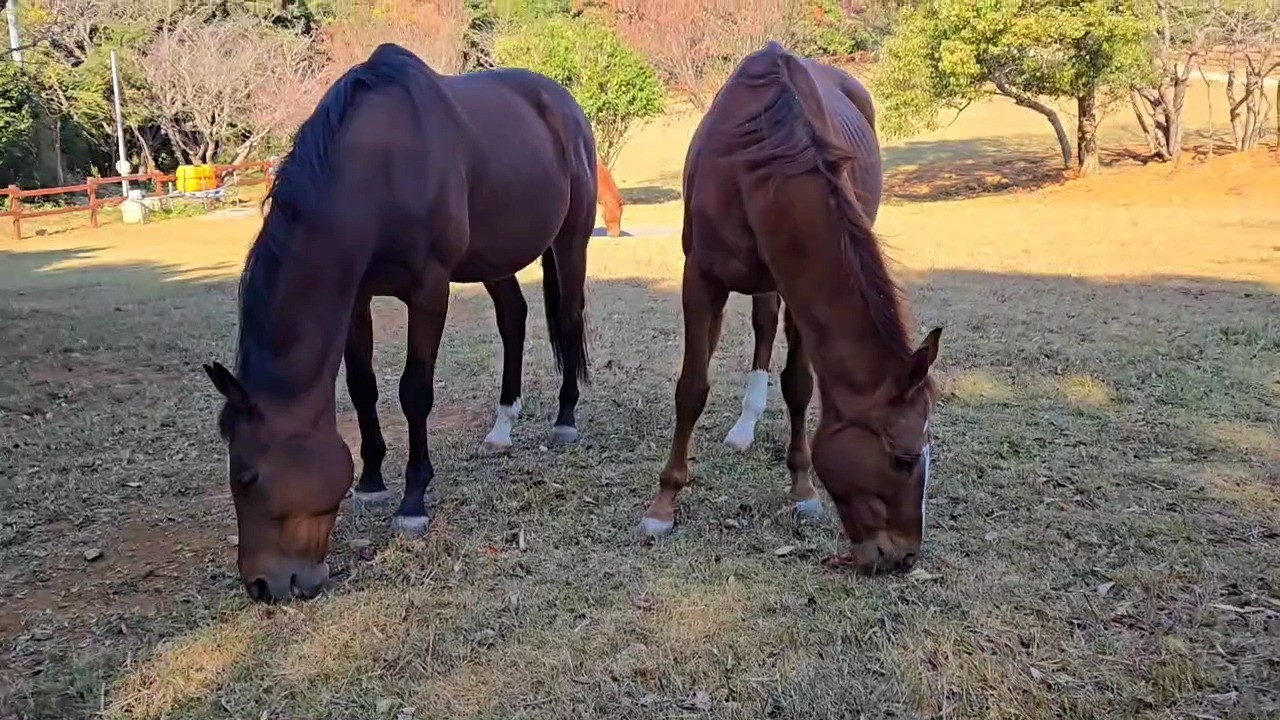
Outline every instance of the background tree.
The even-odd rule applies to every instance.
[[[1040,98],[1072,98],[1077,106],[1076,165],[1084,175],[1097,169],[1096,130],[1102,114],[1121,88],[1125,93],[1149,68],[1145,42],[1149,18],[1131,3],[1103,0],[931,0],[906,13],[884,49],[884,63],[875,81],[883,106],[883,127],[886,135],[899,137],[938,127],[940,110],[948,108],[959,112],[981,97],[996,93],[1044,116],[1055,132],[1065,166],[1070,167],[1073,155],[1071,142],[1055,109]]]
[[[1135,114],[1153,155],[1162,160],[1175,161],[1180,157],[1183,134],[1182,117],[1190,79],[1219,35],[1219,11],[1223,0],[1155,0],[1150,10],[1155,19],[1151,41],[1154,70],[1151,84],[1134,86],[1131,93],[1131,101]]]
[[[792,31],[801,10],[801,4],[795,0],[613,0],[609,7],[616,20],[619,35],[646,58],[658,72],[662,80],[698,108],[705,109],[716,92],[743,56],[761,47],[771,38],[790,44]]]
[[[1272,0],[1240,0],[1226,3],[1219,10],[1222,38],[1228,54],[1226,90],[1228,100],[1229,114],[1235,146],[1238,150],[1248,150],[1257,147],[1266,131],[1272,104],[1266,93],[1266,82],[1280,67],[1280,5]],[[1276,101],[1280,105],[1280,89]]]
[[[640,120],[661,114],[664,104],[664,90],[658,75],[637,52],[623,44],[607,25],[592,17],[585,16],[577,19],[558,17],[539,21],[514,34],[500,38],[495,47],[497,61],[502,65],[528,68],[552,78],[570,90],[592,124],[600,159],[609,167],[615,161],[627,135]]]

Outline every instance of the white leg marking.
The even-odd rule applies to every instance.
[[[415,538],[424,536],[427,532],[429,524],[429,519],[427,516],[415,517],[395,515],[392,520],[392,527],[393,531],[410,538]]]
[[[389,490],[385,490],[377,492],[369,493],[352,490],[351,495],[352,499],[356,502],[363,505],[374,505],[388,502],[391,498],[391,494]]]
[[[639,530],[642,535],[647,538],[660,538],[668,536],[672,531],[674,527],[674,522],[645,517],[640,522]]]
[[[518,417],[522,406],[518,397],[512,405],[498,405],[494,425],[485,438],[482,445],[482,452],[489,453],[494,453],[506,451],[512,447],[511,433],[514,422]]]
[[[824,516],[824,507],[820,498],[815,497],[796,502],[794,508],[794,512],[799,519],[814,521],[819,520]]]
[[[754,441],[756,424],[765,411],[767,402],[769,374],[764,370],[751,370],[748,377],[742,403],[742,411],[740,417],[725,438],[724,442],[735,450],[744,451],[750,448]]]

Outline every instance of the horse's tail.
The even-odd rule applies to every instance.
[[[574,364],[578,380],[588,383],[590,378],[585,309],[581,312],[581,319],[574,324],[568,314],[572,310],[565,301],[558,263],[552,247],[542,254],[544,306],[554,360],[558,371],[563,372],[566,361]]]
[[[405,87],[416,100],[417,80],[435,75],[421,59],[404,48],[392,43],[383,43],[376,47],[366,60],[351,67],[330,86],[312,112],[295,133],[292,147],[280,164],[268,194],[272,210],[279,210],[293,218],[316,217],[313,213],[330,206],[329,186],[333,173],[331,158],[335,138],[348,118],[350,110],[359,96],[365,92],[395,85]]]
[[[817,175],[828,183],[844,238],[841,248],[855,285],[859,288],[873,321],[884,338],[902,337],[898,286],[887,273],[873,225],[857,201],[845,171],[858,157],[835,139],[835,131],[825,111],[820,90],[802,61],[772,40],[760,53],[773,62],[744,62],[735,77],[746,86],[769,90],[761,108],[740,124],[718,135],[715,141],[720,158],[742,162],[750,172],[764,177],[772,184],[783,179],[805,175]],[[911,351],[905,344],[895,350],[907,355]]]

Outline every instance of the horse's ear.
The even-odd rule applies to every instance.
[[[923,384],[928,376],[930,368],[938,356],[942,327],[935,327],[927,336],[921,345],[910,357],[906,376],[903,385],[903,395],[911,395]]]
[[[217,390],[226,400],[229,406],[241,412],[248,413],[253,407],[251,399],[243,386],[226,367],[216,361],[210,364],[204,364],[203,368]]]

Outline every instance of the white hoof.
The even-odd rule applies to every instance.
[[[352,491],[351,497],[354,502],[363,505],[376,505],[388,502],[391,498],[391,492],[387,490],[375,492],[368,492]]]
[[[392,530],[400,535],[411,538],[418,538],[424,536],[427,532],[429,524],[429,517],[425,516],[407,516],[395,515],[392,520]]]
[[[643,517],[639,526],[639,533],[647,538],[662,538],[671,534],[674,528],[674,522],[647,517]]]
[[[825,508],[819,498],[812,498],[799,501],[794,504],[793,512],[796,518],[813,521],[819,520],[825,516]]]
[[[563,445],[576,443],[579,439],[580,435],[577,427],[567,426],[560,426],[558,425],[553,428],[552,439],[552,443],[556,445]]]
[[[509,452],[513,446],[510,441],[495,440],[486,438],[480,447],[480,453],[483,455],[495,455]]]
[[[747,424],[740,420],[729,432],[725,438],[724,443],[736,451],[742,452],[746,451],[753,445],[755,429],[754,423]]]

